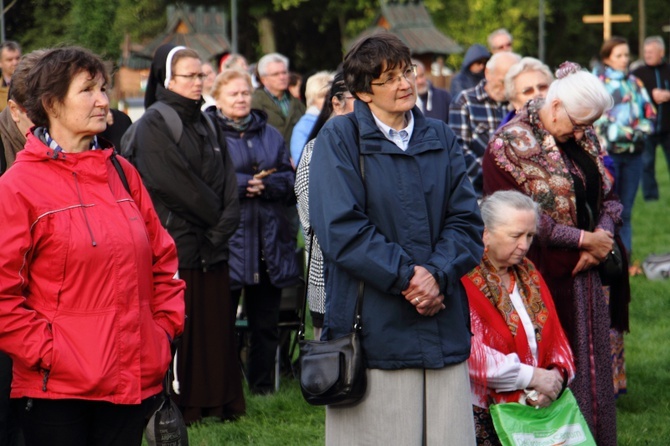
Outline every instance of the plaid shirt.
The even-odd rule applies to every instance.
[[[490,98],[484,89],[486,78],[475,87],[462,91],[450,105],[449,118],[449,125],[456,135],[463,150],[468,175],[478,195],[481,196],[483,184],[481,162],[489,140],[497,129],[507,111],[506,102],[497,102]]]

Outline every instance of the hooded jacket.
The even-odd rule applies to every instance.
[[[463,155],[452,132],[445,123],[424,117],[416,106],[413,110],[414,128],[407,151],[402,151],[380,131],[367,104],[356,100],[354,114],[330,119],[319,132],[310,166],[310,190],[309,199],[310,221],[324,253],[327,300],[322,339],[335,339],[351,332],[359,281],[364,281],[365,288],[362,312],[362,342],[368,368],[384,369],[421,368],[439,368],[466,360],[470,354],[469,305],[459,278],[479,264],[483,250],[481,238],[483,227],[474,191],[467,177]],[[430,317],[421,316],[400,292],[408,287],[415,266],[423,266],[434,276],[444,297],[445,309]],[[359,152],[364,166],[364,180],[359,165]]]
[[[128,194],[110,159],[114,149],[92,150],[81,153],[55,153],[31,132],[24,150],[18,153],[14,166],[0,178],[0,195],[4,203],[0,208],[0,308],[0,348],[15,360],[11,398],[79,399],[107,401],[118,404],[136,404],[161,391],[163,379],[171,358],[170,340],[182,332],[184,321],[183,281],[175,278],[177,259],[174,242],[160,224],[138,174],[125,160],[119,159],[133,195]]]
[[[450,93],[452,97],[452,101],[456,99],[460,92],[467,89],[475,87],[484,77],[484,70],[480,73],[472,73],[469,69],[474,62],[484,59],[489,59],[491,56],[490,52],[482,45],[478,44],[474,44],[468,48],[461,66],[461,70],[452,78],[450,88]]]
[[[260,277],[261,255],[265,263],[270,281],[274,286],[281,288],[293,285],[299,281],[300,269],[296,256],[296,243],[287,218],[286,205],[295,202],[294,187],[295,177],[282,136],[275,128],[267,124],[267,116],[263,111],[251,109],[251,120],[247,129],[242,133],[228,125],[214,107],[210,107],[207,112],[216,120],[226,138],[228,149],[235,168],[237,181],[237,192],[241,207],[241,216],[239,224],[229,243],[230,251],[229,265],[232,289],[239,289],[245,286],[258,284]],[[249,181],[256,173],[274,168],[277,170],[263,179],[265,189],[259,197],[246,198],[246,189]]]
[[[162,115],[155,109],[147,110],[137,123],[133,152],[133,160],[150,194],[162,223],[176,242],[179,258],[179,267],[187,269],[204,269],[228,259],[228,240],[237,227],[239,220],[239,206],[234,168],[222,136],[213,134],[201,111],[202,100],[192,100],[166,89],[162,83],[165,79],[166,49],[173,47],[165,45],[158,49],[152,67],[152,78],[163,76],[162,80],[154,81],[154,90],[147,92],[147,98],[154,98],[172,107],[182,120],[183,128],[180,141],[175,141]]]

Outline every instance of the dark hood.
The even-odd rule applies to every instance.
[[[461,68],[463,70],[467,69],[475,62],[482,59],[490,59],[491,55],[487,48],[480,44],[474,44],[469,47],[465,55]]]

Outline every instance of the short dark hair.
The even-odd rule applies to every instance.
[[[601,48],[600,53],[600,57],[603,62],[607,58],[609,58],[612,52],[615,47],[624,44],[628,44],[627,39],[618,36],[614,36],[604,42]]]
[[[23,105],[29,118],[35,125],[44,127],[48,125],[48,119],[47,108],[51,108],[57,103],[62,103],[67,95],[71,82],[77,74],[84,71],[95,77],[100,74],[104,77],[105,81],[109,80],[107,72],[101,59],[89,50],[75,46],[69,46],[48,50],[35,64],[28,74],[26,82],[27,92]]]
[[[8,97],[22,107],[29,93],[27,83],[28,75],[39,59],[40,59],[49,51],[44,49],[39,49],[25,55],[23,55],[12,77],[12,81],[9,88]]]
[[[411,65],[410,49],[396,36],[387,32],[382,32],[364,38],[355,44],[345,56],[343,66],[344,77],[348,90],[354,94],[359,93],[372,93],[371,82],[380,76],[384,71]]]
[[[0,54],[1,56],[3,49],[7,49],[11,51],[21,51],[21,47],[20,46],[17,42],[9,40],[8,40],[0,44]]]

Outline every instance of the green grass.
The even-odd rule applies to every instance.
[[[617,400],[617,425],[619,446],[656,445],[670,445],[670,356],[668,344],[670,337],[670,281],[649,281],[643,277],[632,278],[631,329],[625,340],[628,393]],[[209,419],[188,429],[191,446],[245,445],[281,446],[288,445],[320,445],[324,443],[324,408],[310,406],[303,401],[297,381],[284,378],[278,393],[272,396],[254,396],[247,394],[247,415],[235,422],[222,423]],[[645,203],[639,195],[636,202],[633,219],[634,243],[634,259],[642,261],[648,254],[670,252],[670,182],[663,155],[658,152],[657,177],[661,186],[661,199],[656,202]]]
[[[618,442],[620,446],[637,445],[670,445],[670,355],[668,351],[668,340],[670,336],[670,280],[650,281],[643,277],[634,277],[631,282],[630,332],[625,339],[625,349],[628,384],[628,394],[620,397],[617,403],[617,418]],[[670,221],[670,193],[669,176],[663,154],[659,151],[657,155],[657,177],[660,187],[660,200],[653,202],[645,202],[639,193],[635,204],[633,216],[633,257],[641,263],[648,254],[670,252],[670,231],[667,226]]]

